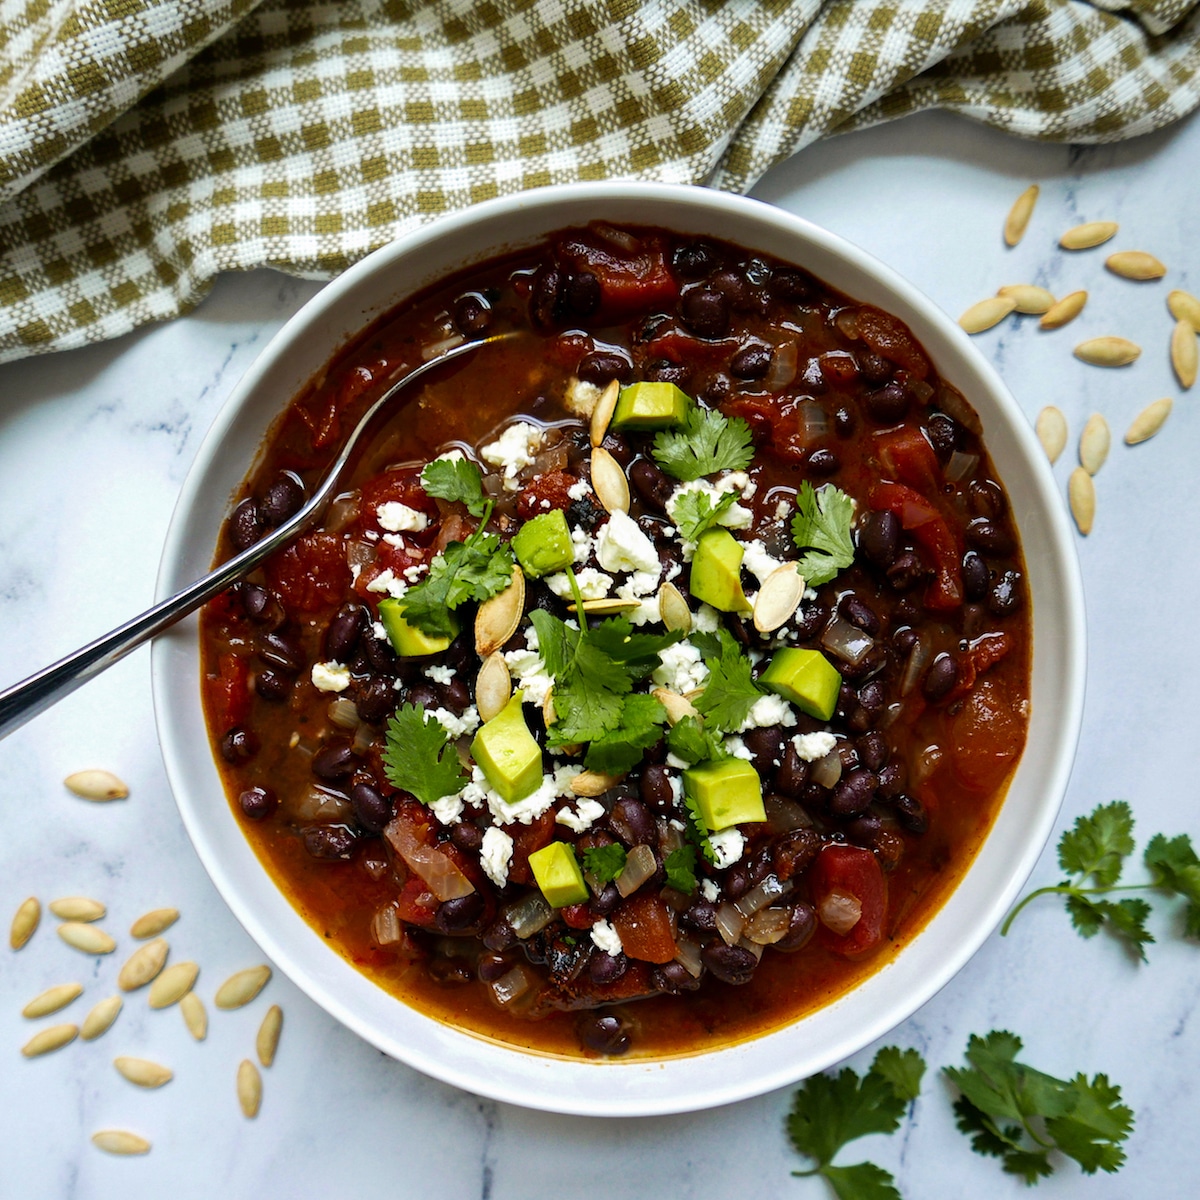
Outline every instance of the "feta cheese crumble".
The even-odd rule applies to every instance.
[[[536,451],[541,447],[545,439],[545,432],[540,428],[527,422],[516,422],[505,429],[497,439],[486,446],[480,451],[482,459],[491,465],[502,468],[504,489],[512,491],[518,490],[517,478],[521,471],[534,463]]]
[[[601,567],[610,572],[645,572],[653,575],[656,583],[661,574],[661,565],[654,544],[629,515],[619,510],[612,513],[597,538],[596,553]]]
[[[826,732],[815,732],[811,733],[794,735],[791,740],[799,757],[806,762],[812,762],[826,757],[836,747],[836,739],[833,734]]]
[[[684,640],[660,650],[661,665],[654,670],[651,678],[654,683],[683,695],[704,686],[709,676],[709,668],[703,663],[700,651],[689,641]]]
[[[484,831],[480,853],[480,863],[486,875],[498,887],[503,887],[507,884],[509,866],[514,848],[513,838],[497,826],[491,826]]]
[[[377,506],[376,513],[378,522],[383,529],[391,533],[412,532],[423,532],[428,526],[429,520],[426,514],[399,501],[388,501]]]
[[[780,696],[773,694],[767,694],[762,696],[754,703],[745,719],[739,727],[738,732],[743,732],[756,728],[779,726],[790,727],[797,725],[797,718],[790,704]]]
[[[732,865],[741,859],[745,849],[745,837],[735,826],[709,834],[708,840],[715,857],[715,867],[720,870]]]
[[[335,661],[328,661],[315,663],[312,668],[311,675],[312,682],[317,689],[323,692],[341,693],[349,686],[351,679],[349,668]]]
[[[599,599],[608,596],[613,583],[612,577],[606,573],[590,567],[584,567],[574,574],[584,600]],[[553,593],[561,598],[574,599],[569,576],[564,572],[546,576],[544,581]]]
[[[612,956],[623,953],[623,947],[618,931],[605,919],[600,919],[591,927],[590,934],[591,940],[596,947]]]
[[[573,809],[568,806],[559,810],[556,815],[556,822],[564,825],[578,833],[582,833],[591,827],[595,821],[603,817],[606,811],[604,807],[599,801],[589,798],[581,798]]]
[[[441,707],[430,710],[428,715],[433,717],[443,728],[452,741],[472,733],[479,728],[481,721],[476,707],[472,705],[467,708],[460,717],[447,708]]]
[[[456,673],[455,668],[444,665],[432,665],[424,669],[425,676],[432,681],[439,684],[445,685],[450,683]]]

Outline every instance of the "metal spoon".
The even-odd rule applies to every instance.
[[[460,344],[423,363],[398,379],[364,414],[315,492],[298,512],[267,535],[181,591],[45,669],[0,692],[0,740],[159,633],[173,625],[244,576],[309,525],[320,514],[334,494],[341,475],[363,435],[384,408],[408,386],[443,364],[468,354],[482,346],[505,340],[514,335],[507,333]]]

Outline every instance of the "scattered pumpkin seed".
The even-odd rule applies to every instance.
[[[152,1144],[144,1138],[129,1131],[115,1129],[98,1131],[91,1138],[94,1145],[105,1152],[116,1155],[140,1155],[148,1153]]]
[[[254,999],[268,982],[271,976],[271,969],[264,964],[244,969],[234,974],[221,985],[215,997],[215,1004],[220,1010],[231,1010],[240,1008]]]
[[[1140,356],[1141,350],[1137,344],[1125,338],[1111,335],[1090,339],[1079,344],[1075,348],[1074,353],[1077,358],[1092,365],[1107,367],[1119,367],[1129,365]]]
[[[13,917],[10,928],[9,942],[12,950],[19,950],[27,944],[40,923],[41,905],[37,898],[31,896],[21,903]]]
[[[151,984],[148,999],[149,1007],[156,1009],[166,1008],[179,1001],[192,989],[199,972],[198,965],[194,961],[183,961],[168,966],[160,972]]]
[[[245,1059],[239,1064],[236,1080],[236,1087],[239,1104],[244,1116],[249,1119],[255,1118],[259,1112],[262,1096],[262,1085],[261,1076],[257,1068],[249,1059]]]
[[[661,703],[666,712],[668,722],[672,727],[687,717],[697,718],[699,714],[694,705],[685,697],[669,689],[660,687],[653,689],[651,695]]]
[[[164,938],[155,938],[136,950],[123,965],[118,976],[118,986],[124,991],[133,991],[151,982],[163,970],[169,951],[169,945]]]
[[[785,562],[771,572],[763,583],[755,600],[753,612],[753,624],[758,632],[769,633],[779,628],[792,617],[799,605],[805,589],[805,582],[798,570],[798,564],[794,562]]]
[[[693,621],[692,613],[685,597],[673,583],[665,582],[660,587],[658,595],[659,614],[666,628],[670,632],[682,631],[685,635],[691,630]]]
[[[179,1001],[180,1008],[186,1027],[195,1040],[202,1041],[206,1038],[208,1024],[206,1011],[203,1003],[194,991],[188,991]]]
[[[1020,194],[1009,211],[1004,226],[1004,240],[1009,247],[1016,246],[1024,235],[1039,195],[1039,185],[1033,184]]]
[[[1092,476],[1082,467],[1076,467],[1071,473],[1068,484],[1068,494],[1071,511],[1079,532],[1086,537],[1092,530],[1096,506],[1095,488]]]
[[[977,334],[995,326],[1016,309],[1016,301],[1010,296],[999,295],[986,298],[970,306],[960,317],[958,323],[968,334]]]
[[[1176,320],[1186,320],[1200,333],[1200,300],[1190,293],[1180,289],[1176,289],[1169,293],[1167,300],[1169,311]]]
[[[510,586],[480,604],[477,611],[475,623],[476,652],[481,659],[485,659],[504,645],[517,629],[523,613],[525,598],[525,576],[520,566],[514,562]]]
[[[120,996],[114,995],[98,1002],[86,1016],[81,1027],[80,1036],[86,1041],[92,1041],[99,1037],[109,1029],[123,1007],[123,1001]]]
[[[1081,434],[1079,450],[1080,465],[1091,475],[1095,475],[1106,460],[1111,444],[1110,430],[1106,420],[1101,414],[1095,413],[1088,419]]]
[[[591,459],[591,483],[598,499],[607,512],[612,513],[617,511],[628,513],[630,505],[630,494],[628,481],[624,470],[610,452],[600,446],[593,448]]]
[[[1181,387],[1188,389],[1196,383],[1198,363],[1197,332],[1188,320],[1180,319],[1176,323],[1172,332],[1170,346],[1171,363]]]
[[[588,770],[584,770],[571,779],[570,784],[571,791],[577,796],[594,798],[603,795],[617,785],[624,776],[618,775],[612,775]]]
[[[68,776],[64,781],[65,786],[78,797],[92,801],[99,802],[126,798],[130,794],[127,785],[118,777],[109,771],[97,768],[76,772]]]
[[[1060,238],[1060,247],[1069,250],[1082,250],[1097,246],[1111,239],[1118,231],[1119,227],[1116,222],[1104,221],[1096,221],[1082,224],[1069,229]]]
[[[1142,251],[1121,251],[1108,256],[1105,265],[1111,272],[1121,277],[1136,281],[1148,281],[1162,278],[1167,272],[1166,266],[1153,255]]]
[[[1046,406],[1040,411],[1035,427],[1038,438],[1051,464],[1055,463],[1065,447],[1068,436],[1067,420],[1061,410],[1054,406]]]
[[[77,921],[68,921],[58,926],[59,937],[67,944],[85,953],[99,955],[111,953],[116,947],[116,941],[103,930],[91,924]]]
[[[140,940],[154,937],[163,932],[178,920],[180,915],[178,909],[167,907],[150,911],[137,919],[131,927],[130,932],[133,937]]]
[[[21,1012],[24,1017],[34,1019],[46,1016],[58,1011],[67,1006],[83,992],[82,984],[76,983],[56,985],[46,990],[25,1005]]]
[[[997,291],[999,296],[1008,297],[1014,300],[1016,312],[1027,315],[1041,315],[1048,311],[1055,303],[1055,296],[1047,289],[1036,285],[1020,284],[1003,286]]]
[[[114,1059],[114,1066],[121,1075],[135,1085],[149,1089],[161,1087],[173,1078],[173,1072],[168,1068],[150,1060],[129,1056],[120,1056]]]
[[[277,1005],[272,1005],[268,1010],[259,1028],[256,1039],[256,1050],[259,1061],[263,1067],[269,1068],[273,1065],[280,1037],[283,1016],[281,1008]]]
[[[497,650],[485,659],[476,679],[475,692],[475,704],[481,720],[485,722],[493,718],[506,706],[512,695],[511,675],[503,654]]]
[[[590,615],[614,615],[632,612],[640,607],[640,600],[615,597],[603,597],[592,599],[584,599],[582,606],[584,612]],[[567,606],[567,611],[573,614],[577,612],[577,605],[572,603]]]
[[[613,378],[605,388],[592,412],[590,424],[590,441],[593,448],[601,446],[606,435],[617,405],[620,387],[618,380]]]
[[[1078,290],[1067,295],[1060,299],[1043,314],[1039,322],[1040,328],[1047,330],[1057,329],[1067,324],[1078,316],[1087,302],[1088,294],[1085,290]]]
[[[1140,412],[1131,423],[1124,439],[1127,445],[1136,445],[1149,439],[1155,435],[1165,422],[1173,407],[1172,398],[1162,398],[1153,402]]]
[[[23,1046],[21,1053],[26,1057],[33,1057],[52,1052],[72,1042],[78,1034],[78,1027],[74,1024],[60,1024],[42,1029]]]
[[[62,920],[73,921],[92,922],[103,918],[107,914],[106,906],[100,902],[87,897],[78,896],[61,898],[50,902],[48,906],[51,912]]]

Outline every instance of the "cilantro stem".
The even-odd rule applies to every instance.
[[[1123,885],[1088,887],[1083,887],[1077,884],[1063,884],[1039,888],[1023,898],[1009,914],[1002,925],[1000,932],[1001,936],[1006,936],[1010,927],[1017,916],[1030,902],[1042,896],[1051,894],[1084,896],[1091,895],[1101,895],[1116,892],[1151,890],[1159,886],[1153,883],[1145,883],[1136,885]]]

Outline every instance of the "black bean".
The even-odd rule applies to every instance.
[[[751,887],[748,866],[744,861],[733,864],[727,869],[723,883],[723,889],[729,899],[737,900]]]
[[[859,768],[843,775],[833,792],[830,801],[830,810],[835,815],[844,817],[858,815],[867,809],[873,797],[878,781],[877,776],[867,770]]]
[[[476,890],[467,895],[444,901],[438,907],[434,916],[434,926],[438,931],[448,935],[456,936],[473,935],[478,933],[486,908],[483,896]]]
[[[484,946],[490,951],[497,952],[509,949],[517,944],[519,940],[507,919],[500,918],[487,927],[480,938]]]
[[[271,592],[256,584],[245,582],[239,585],[238,592],[243,610],[249,619],[260,624],[278,624],[282,615],[282,609]]]
[[[483,833],[477,826],[466,821],[460,821],[451,828],[451,839],[456,846],[470,853],[478,853],[482,845]]]
[[[703,242],[692,242],[677,247],[672,256],[672,265],[677,275],[686,280],[698,280],[714,270],[719,261],[718,253],[710,244]]]
[[[899,553],[886,570],[886,576],[890,587],[897,591],[905,591],[913,587],[925,577],[928,572],[915,551],[904,551]]]
[[[784,745],[781,761],[774,777],[774,786],[776,791],[791,799],[799,798],[808,780],[810,764],[801,758],[790,738]]]
[[[512,961],[504,955],[497,953],[484,953],[479,956],[476,971],[479,979],[484,982],[493,982],[500,978],[512,968]]]
[[[991,480],[976,480],[971,482],[968,489],[968,499],[971,510],[976,515],[989,518],[993,521],[1001,521],[1008,511],[1007,499],[999,484]]]
[[[905,773],[903,766],[899,761],[891,760],[878,771],[879,781],[876,791],[878,796],[885,801],[892,801],[899,795],[904,785]]]
[[[659,992],[675,995],[696,990],[700,987],[700,980],[692,975],[679,962],[671,962],[652,968],[650,975],[650,985]]]
[[[958,666],[952,655],[943,651],[936,656],[926,673],[922,688],[925,698],[933,704],[942,699],[954,688],[958,678]]]
[[[347,826],[339,824],[324,824],[306,828],[303,839],[306,850],[314,858],[324,860],[346,860],[352,857],[357,840],[357,834]]]
[[[964,591],[967,601],[980,601],[986,596],[990,580],[990,574],[986,564],[979,554],[972,550],[966,553],[962,560],[962,568]]]
[[[876,813],[868,811],[848,822],[842,829],[848,839],[855,844],[870,849],[882,827],[882,818]]]
[[[884,735],[877,731],[871,731],[858,738],[856,743],[860,761],[867,770],[877,774],[887,762],[890,755],[890,747]]]
[[[559,295],[563,285],[563,273],[557,266],[549,265],[539,270],[535,277],[530,296],[530,316],[533,324],[544,329],[550,329],[557,321],[559,309]]]
[[[436,983],[442,986],[452,986],[472,983],[473,973],[469,963],[461,957],[447,956],[438,956],[431,959],[426,966],[427,975]]]
[[[927,827],[927,818],[922,804],[918,799],[906,793],[901,793],[892,800],[892,806],[896,814],[897,819],[903,828],[914,834],[923,834]]]
[[[261,820],[271,815],[276,809],[278,805],[278,798],[275,792],[270,788],[262,786],[253,786],[243,791],[239,797],[239,804],[245,816],[253,820]]]
[[[453,312],[454,322],[459,331],[466,336],[483,333],[488,329],[492,321],[492,314],[485,298],[476,293],[467,293],[456,300]]]
[[[282,524],[300,510],[305,500],[304,488],[298,478],[290,472],[283,472],[270,487],[264,496],[261,508],[264,521],[274,527]]]
[[[359,693],[355,702],[359,717],[363,720],[372,723],[380,723],[390,716],[397,706],[398,697],[391,678],[384,676],[372,676]]]
[[[591,900],[589,907],[594,914],[600,917],[606,917],[612,913],[622,900],[621,894],[613,882],[604,886],[600,893]]]
[[[438,693],[434,684],[426,680],[422,680],[405,689],[405,699],[407,703],[414,705],[420,705],[427,709],[438,707]]]
[[[717,907],[712,902],[702,899],[693,902],[680,918],[683,923],[703,932],[716,932],[717,927],[716,918]]]
[[[784,734],[781,727],[768,726],[749,730],[743,736],[743,741],[746,747],[753,755],[751,762],[761,778],[768,778],[782,760],[784,745]]]
[[[226,732],[220,743],[220,752],[225,761],[233,765],[238,765],[249,761],[258,751],[260,747],[259,739],[252,731],[240,726],[235,726]]]
[[[728,946],[718,942],[706,946],[701,953],[702,962],[716,978],[730,985],[743,985],[750,982],[758,962],[754,954],[740,946]]]
[[[823,630],[829,619],[829,612],[826,607],[818,603],[802,605],[793,619],[792,624],[800,641],[812,640]]]
[[[940,461],[947,461],[957,446],[958,434],[958,427],[956,422],[946,414],[938,412],[931,415],[925,426],[926,433]]]
[[[869,605],[854,593],[850,592],[843,596],[838,607],[842,617],[872,637],[876,637],[880,633],[881,625],[879,617]]]
[[[902,658],[906,658],[919,639],[917,631],[913,627],[906,626],[896,631],[891,640],[891,644],[897,655]]]
[[[780,880],[785,882],[802,873],[811,865],[822,845],[821,835],[813,828],[798,828],[785,833],[774,839],[771,847],[772,865],[774,873]]]
[[[887,700],[883,685],[877,680],[871,680],[860,687],[858,693],[859,704],[866,710],[873,723],[881,716],[886,706]]]
[[[330,621],[325,633],[323,645],[325,659],[344,664],[350,663],[366,624],[366,613],[362,605],[355,602],[350,602],[343,605]]]
[[[760,884],[772,872],[773,866],[772,850],[770,846],[765,846],[754,854],[747,863],[749,887],[754,887]]]
[[[294,676],[274,668],[267,667],[256,674],[254,684],[256,693],[263,699],[272,702],[280,702],[287,699],[293,689],[294,681]]]
[[[651,764],[643,767],[639,784],[639,794],[643,804],[653,811],[665,813],[671,811],[675,804],[674,792],[671,785],[669,772],[662,764]]]
[[[334,781],[346,778],[355,770],[356,761],[352,746],[349,741],[339,738],[326,743],[312,758],[311,769],[314,775],[326,781]]]
[[[896,557],[899,547],[901,527],[898,517],[889,510],[867,512],[858,524],[857,536],[859,549],[870,563],[880,569],[886,569]]]
[[[597,386],[607,385],[611,380],[616,379],[623,383],[631,382],[634,374],[633,365],[625,355],[612,351],[595,350],[584,355],[577,366],[576,373],[579,379]]]
[[[710,376],[703,389],[701,397],[710,408],[717,408],[728,398],[732,390],[732,385],[728,376],[719,373]]]
[[[400,667],[400,660],[387,640],[375,637],[372,631],[361,639],[361,648],[372,670],[381,674],[397,675]]]
[[[666,513],[666,503],[674,489],[674,484],[654,462],[647,458],[638,458],[629,468],[628,476],[633,488],[646,505],[659,513]]]
[[[859,352],[858,356],[861,374],[870,383],[878,385],[884,383],[890,379],[893,371],[892,365],[880,355],[869,350]]]
[[[773,271],[767,284],[768,292],[773,298],[787,302],[801,302],[810,298],[813,294],[814,284],[813,278],[803,271],[787,268],[781,268]]]
[[[618,462],[623,468],[628,468],[634,457],[634,451],[627,440],[619,433],[610,430],[603,439],[602,445]]]
[[[259,540],[264,530],[258,504],[253,499],[249,498],[240,503],[235,509],[230,519],[229,526],[231,540],[239,551],[247,548]]]
[[[789,922],[787,930],[782,938],[773,944],[773,949],[785,952],[793,952],[803,949],[811,939],[816,930],[817,918],[813,906],[803,901],[798,901],[790,906]]]
[[[838,405],[834,412],[834,421],[835,431],[841,439],[848,439],[853,436],[857,426],[857,419],[852,408],[845,405]]]
[[[992,587],[987,600],[988,611],[995,617],[1004,617],[1011,615],[1022,607],[1023,595],[1021,588],[1021,576],[1019,572],[1005,571]]]
[[[375,786],[365,782],[354,783],[349,792],[349,797],[359,823],[363,828],[372,833],[380,833],[392,818],[392,804]]]
[[[745,380],[755,380],[763,378],[770,368],[772,352],[770,347],[760,344],[751,344],[739,350],[730,361],[729,370],[734,377]]]
[[[276,631],[261,636],[257,642],[258,654],[263,661],[293,675],[298,674],[305,666],[305,656],[298,635],[293,631],[284,632]]]
[[[723,337],[728,331],[730,323],[730,302],[721,292],[708,287],[697,287],[684,292],[680,302],[680,318],[689,331],[701,338],[714,339]]]
[[[614,982],[622,977],[628,969],[628,959],[622,952],[614,955],[602,951],[592,954],[588,966],[589,976],[592,982],[598,985],[602,985]]]
[[[674,363],[667,359],[655,359],[648,363],[643,370],[644,377],[647,381],[666,382],[674,383],[682,388],[690,377],[690,368],[684,365]]]
[[[448,709],[456,715],[461,716],[471,702],[471,695],[469,686],[460,678],[454,677],[447,683],[438,685],[440,706]]]
[[[836,452],[827,448],[818,448],[809,455],[806,465],[809,473],[821,477],[832,475],[840,469],[841,463],[840,459]]]
[[[1012,539],[1007,530],[987,517],[978,517],[971,520],[966,529],[966,539],[971,546],[990,556],[1001,557],[1011,554],[1013,547]]]
[[[563,316],[570,318],[585,318],[594,314],[600,306],[602,296],[599,280],[593,273],[585,271],[567,275],[559,297]]]
[[[758,307],[755,291],[747,278],[736,270],[726,268],[715,273],[709,280],[709,285],[726,298],[733,307],[740,311],[752,311]]]
[[[631,1044],[631,1027],[628,1021],[613,1013],[596,1011],[583,1013],[576,1021],[576,1032],[582,1047],[607,1056],[618,1056],[627,1052]]]
[[[883,424],[893,424],[903,419],[908,409],[910,401],[909,393],[900,383],[892,381],[872,392],[867,393],[864,398],[864,404],[870,416],[877,422]]]
[[[641,844],[651,845],[655,841],[657,829],[654,820],[646,806],[638,800],[631,797],[624,797],[616,801],[609,815],[609,824],[615,833],[630,847]]]

